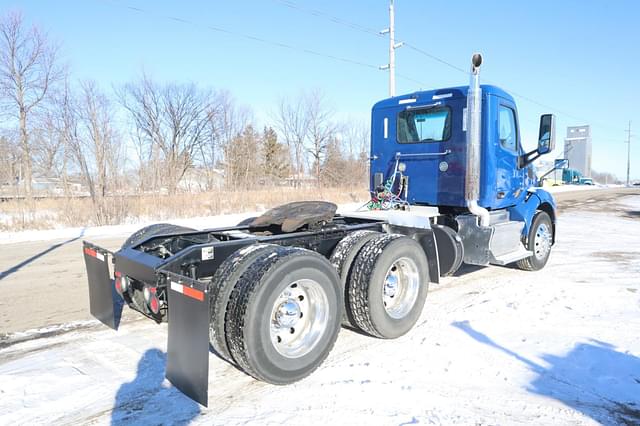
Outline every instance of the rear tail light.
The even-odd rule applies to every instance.
[[[160,310],[160,301],[157,296],[155,287],[147,287],[145,286],[143,290],[143,295],[148,307],[153,314],[158,314]]]
[[[160,303],[156,295],[154,294],[151,298],[149,305],[150,310],[155,314],[158,314],[160,309]]]
[[[119,274],[121,273],[116,272],[116,276],[114,281],[115,288],[118,294],[122,296],[125,292],[126,293],[129,287],[129,280],[126,276]]]

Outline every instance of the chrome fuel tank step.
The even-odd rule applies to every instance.
[[[464,263],[478,265],[485,265],[492,264],[505,265],[529,256],[531,253],[526,250],[521,242],[521,238],[524,222],[508,220],[508,213],[492,213],[492,220],[493,224],[486,227],[479,226],[477,217],[472,215],[457,216],[458,231],[464,246]]]

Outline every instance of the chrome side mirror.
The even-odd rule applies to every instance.
[[[555,146],[555,116],[552,114],[543,114],[540,119],[539,136],[537,152],[540,155],[546,154],[554,150]]]

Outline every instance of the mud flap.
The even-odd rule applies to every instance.
[[[114,330],[118,328],[119,321],[122,308],[122,303],[115,292],[109,268],[109,259],[113,254],[109,251],[85,241],[83,241],[83,251],[87,274],[89,290],[90,308],[90,313],[101,322]]]
[[[166,378],[177,388],[191,398],[206,407],[208,403],[209,342],[209,295],[206,283],[168,272],[162,271],[166,278],[169,308],[168,315],[168,333]]]

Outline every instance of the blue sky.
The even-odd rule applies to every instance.
[[[251,106],[258,125],[266,123],[280,96],[296,96],[303,89],[321,89],[340,117],[367,121],[371,104],[387,96],[387,73],[367,66],[387,63],[387,40],[330,20],[330,15],[365,28],[382,29],[388,25],[388,0],[321,1],[291,0],[187,1],[94,0],[72,1],[0,0],[0,11],[21,9],[26,19],[47,29],[51,38],[60,43],[74,78],[95,80],[106,89],[138,77],[143,69],[159,80],[196,82],[203,86],[229,90],[240,103]],[[593,137],[593,168],[599,171],[610,171],[624,179],[626,172],[626,125],[632,119],[632,134],[640,135],[640,28],[640,1],[440,1],[396,0],[396,37],[465,70],[472,52],[479,51],[485,55],[481,79],[523,96],[516,98],[526,148],[535,146],[539,114],[552,111],[558,115],[558,153],[568,125],[591,124]],[[397,51],[397,72],[412,79],[397,78],[397,93],[467,84],[467,75],[404,46]],[[640,136],[632,137],[632,178],[640,179]],[[306,49],[366,64],[358,65],[302,52]],[[244,38],[242,34],[295,47],[292,49]],[[322,11],[322,16],[312,15],[309,10]],[[226,30],[235,34],[216,31],[209,27]]]

